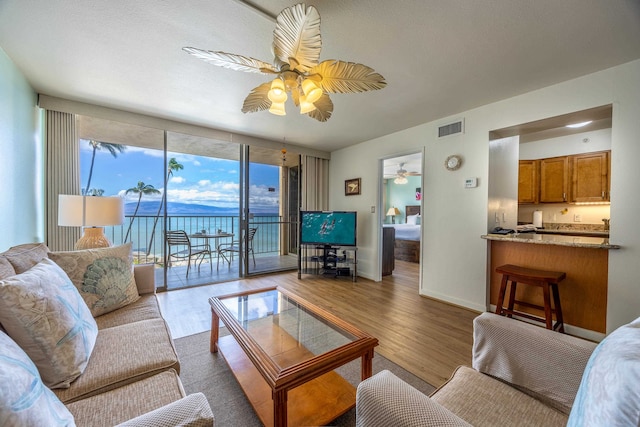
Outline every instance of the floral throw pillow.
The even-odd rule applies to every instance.
[[[85,369],[97,338],[97,325],[84,301],[65,273],[52,261],[46,258],[25,272],[0,281],[0,320],[8,335],[23,349],[38,368],[43,381],[49,388],[67,388]]]
[[[121,246],[63,252],[49,252],[49,258],[56,262],[67,274],[86,302],[93,316],[97,317],[125,306],[138,300],[139,296],[133,273],[132,243],[128,243]]]
[[[37,368],[24,351],[8,336],[0,330],[0,426],[75,426],[73,416],[54,394],[43,384]]]

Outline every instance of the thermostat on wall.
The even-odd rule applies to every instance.
[[[471,177],[473,178],[467,178],[465,181],[464,187],[467,188],[474,188],[478,186],[477,179],[476,177]]]

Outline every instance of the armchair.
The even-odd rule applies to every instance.
[[[627,425],[636,425],[640,416],[640,358],[640,319],[622,327],[613,332],[599,344],[491,313],[483,313],[474,320],[474,339],[472,359],[472,368],[462,366],[457,368],[450,379],[429,396],[424,395],[387,371],[382,371],[358,385],[356,403],[356,426],[483,426],[506,425],[530,426]],[[612,374],[616,370],[624,372]]]

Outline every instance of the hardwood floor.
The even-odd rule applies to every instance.
[[[280,286],[329,311],[376,337],[380,343],[376,351],[434,386],[438,386],[447,380],[457,365],[471,365],[472,321],[479,313],[418,295],[418,264],[396,261],[396,267],[392,275],[384,277],[380,283],[361,278],[355,283],[346,278],[334,279],[305,275],[299,280],[296,272],[277,273],[223,283],[159,293],[158,296],[161,308],[175,338],[210,330],[211,314],[207,298],[247,289]]]

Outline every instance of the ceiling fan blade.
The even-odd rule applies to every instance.
[[[274,55],[282,62],[290,63],[290,58],[293,58],[297,64],[291,67],[301,72],[305,72],[318,64],[321,50],[320,20],[320,16],[316,8],[312,6],[305,8],[305,4],[298,4],[285,9],[277,16],[276,28],[274,31],[274,40],[273,45]]]
[[[268,97],[268,92],[271,87],[271,82],[266,82],[257,87],[253,89],[250,93],[245,99],[243,105],[242,112],[244,113],[255,112],[265,110],[271,108],[271,102]]]
[[[320,84],[323,90],[330,93],[355,93],[381,89],[386,86],[386,82],[383,76],[377,73],[371,68],[366,65],[337,60],[326,60],[316,66],[309,71],[309,75],[318,74],[322,77]]]
[[[280,72],[274,66],[266,62],[249,57],[217,51],[211,51],[190,47],[184,47],[183,50],[188,53],[196,57],[212,64],[218,66],[238,71],[271,74]]]
[[[333,104],[330,98],[327,94],[323,94],[314,104],[317,108],[306,115],[321,122],[325,122],[331,117],[333,110]]]

